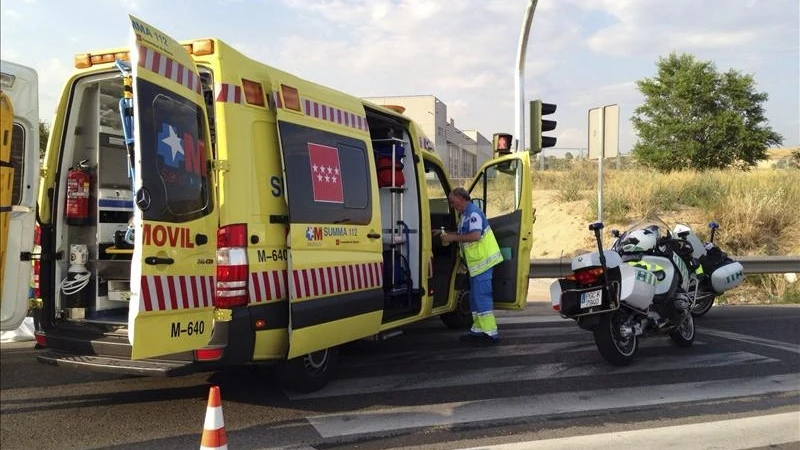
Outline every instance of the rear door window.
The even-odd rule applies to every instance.
[[[138,96],[139,100],[138,106],[143,109],[143,117],[153,117],[152,123],[142,122],[142,143],[137,150],[142,152],[142,174],[143,184],[151,193],[151,206],[144,211],[144,219],[172,222],[185,222],[208,214],[212,208],[210,185],[210,166],[206,157],[202,109],[187,99],[173,92],[165,90],[144,80],[140,80]]]

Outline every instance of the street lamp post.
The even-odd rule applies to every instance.
[[[516,151],[524,151],[525,140],[524,113],[525,100],[524,95],[525,67],[525,59],[527,48],[528,38],[538,0],[531,0],[526,10],[521,30],[517,55],[517,72],[515,78],[515,103],[516,107],[515,120],[515,135],[517,136],[516,147]]]

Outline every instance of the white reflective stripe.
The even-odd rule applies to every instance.
[[[204,429],[209,430],[215,430],[220,429],[224,427],[224,422],[222,410],[221,405],[216,407],[207,407],[205,419],[204,424]]]
[[[265,272],[266,281],[265,286],[268,294],[264,296],[265,300],[273,300],[279,297],[278,291],[278,287],[276,286],[275,277],[275,271]]]
[[[312,269],[314,276],[314,281],[317,288],[316,292],[320,295],[327,294],[324,276],[324,270],[321,268]]]
[[[469,267],[469,269],[474,269],[479,271],[483,269],[484,270],[488,269],[489,266],[494,266],[498,262],[502,262],[503,258],[501,253],[496,253],[474,265]],[[472,270],[469,271],[472,272]]]
[[[171,309],[171,305],[172,297],[170,294],[169,283],[169,277],[164,276],[160,276],[159,279],[162,288],[163,302],[165,306],[165,310],[167,309]],[[154,305],[154,310],[158,308],[159,304],[157,301]]]
[[[184,294],[181,286],[180,277],[172,277],[175,287],[174,291],[176,295],[175,304],[177,309],[182,309],[183,307]]]
[[[194,284],[197,291],[197,296],[193,295],[191,298],[190,307],[193,308],[199,307],[202,305],[201,300],[204,295],[203,285],[204,281],[202,277],[193,277]]]

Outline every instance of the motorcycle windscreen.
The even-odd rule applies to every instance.
[[[16,329],[27,315],[32,266],[30,261],[23,261],[20,254],[33,251],[36,202],[39,178],[38,89],[38,76],[34,69],[2,60],[0,67],[2,74],[2,88],[0,95],[0,331],[8,331]]]
[[[135,235],[131,277],[132,295],[129,312],[129,335],[133,359],[148,358],[198,349],[208,344],[212,335],[214,306],[217,214],[214,203],[212,172],[210,168],[211,148],[199,74],[190,56],[180,44],[153,27],[131,16],[131,44],[134,171],[134,215]]]
[[[531,172],[528,152],[515,153],[490,160],[483,165],[473,181],[469,190],[472,198],[484,211],[503,255],[503,262],[495,266],[493,272],[493,290],[494,308],[499,309],[523,309],[526,303],[530,268],[530,254],[532,242],[532,229],[534,220],[532,201]]]

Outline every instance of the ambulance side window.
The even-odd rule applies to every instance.
[[[317,223],[366,225],[372,222],[371,196],[371,166],[368,162],[367,146],[364,141],[322,130],[280,121],[279,127],[286,174],[287,196],[289,207],[290,223]]]
[[[203,124],[203,113],[201,107],[176,93],[165,90],[144,80],[138,80],[139,93],[137,106],[143,116],[151,118],[143,120],[140,132],[141,143],[134,149],[142,154],[142,174],[135,174],[142,177],[143,185],[151,194],[151,206],[143,211],[145,219],[181,223],[207,215],[213,208],[209,183],[209,165],[207,161],[207,141]]]
[[[24,127],[17,123],[13,124],[11,139],[11,148],[10,163],[14,169],[14,173],[12,191],[11,205],[19,205],[22,195],[22,184],[25,165],[25,153],[26,139]]]
[[[437,166],[425,161],[425,174],[431,219],[431,226],[435,229],[443,227],[450,230],[454,224],[454,212],[450,207],[448,200],[448,194],[451,189],[445,176]]]

